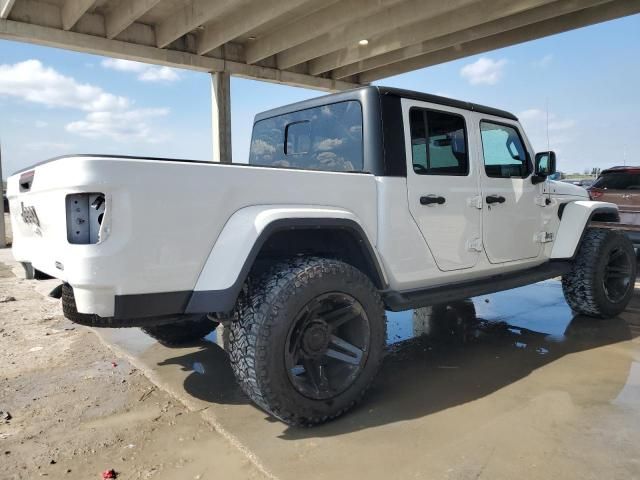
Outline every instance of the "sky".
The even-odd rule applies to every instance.
[[[208,74],[117,60],[45,47],[0,40],[0,138],[4,176],[48,158],[69,153],[96,153],[153,156],[208,160],[211,156],[211,135],[210,78]],[[640,124],[638,113],[640,99],[640,14],[617,20],[458,60],[386,79],[376,84],[411,89],[479,103],[511,111],[519,117],[536,151],[547,150],[547,143],[557,153],[558,169],[565,172],[582,172],[586,169],[626,164],[640,165]],[[316,91],[232,77],[232,145],[234,162],[247,162],[253,118],[261,111],[324,94]]]

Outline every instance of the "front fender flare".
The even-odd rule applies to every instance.
[[[262,247],[269,237],[276,231],[303,228],[343,228],[352,230],[360,239],[361,243],[366,250],[375,270],[378,274],[380,284],[385,285],[386,281],[377,253],[373,247],[375,238],[367,232],[362,223],[356,215],[347,210],[331,207],[286,206],[270,205],[247,207],[239,210],[230,217],[214,245],[199,276],[188,304],[185,313],[224,312],[232,310],[254,262]]]
[[[605,213],[618,215],[618,206],[612,203],[593,201],[574,201],[566,204],[562,212],[562,216],[551,253],[551,259],[570,259],[574,257],[576,253],[589,222],[596,213]]]

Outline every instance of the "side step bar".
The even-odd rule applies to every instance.
[[[559,276],[569,272],[572,266],[571,261],[550,261],[540,266],[517,272],[500,274],[481,279],[450,284],[418,290],[401,291],[382,290],[383,300],[387,308],[393,311],[400,311],[454,301],[524,286]]]

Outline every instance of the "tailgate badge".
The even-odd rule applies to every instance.
[[[35,225],[36,227],[40,227],[40,223],[35,208],[32,206],[25,206],[23,202],[21,202],[21,218],[25,223]]]

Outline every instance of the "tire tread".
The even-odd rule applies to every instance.
[[[299,257],[276,263],[255,281],[250,280],[247,290],[240,300],[238,307],[238,319],[230,325],[230,354],[231,366],[242,389],[256,404],[277,418],[288,424],[302,426],[309,426],[325,422],[341,415],[359,402],[371,384],[374,376],[350,403],[329,415],[318,416],[294,411],[281,403],[265,366],[266,362],[267,347],[270,343],[271,329],[276,318],[274,313],[284,308],[285,304],[312,280],[317,277],[325,275],[338,275],[347,277],[355,282],[364,282],[367,286],[368,292],[376,300],[376,304],[384,318],[384,308],[379,293],[366,275],[350,265],[337,260],[318,257]],[[377,372],[381,364],[382,354],[372,360],[377,362],[372,371]],[[385,344],[371,347],[383,349]],[[386,339],[386,322],[383,322],[385,330]]]

